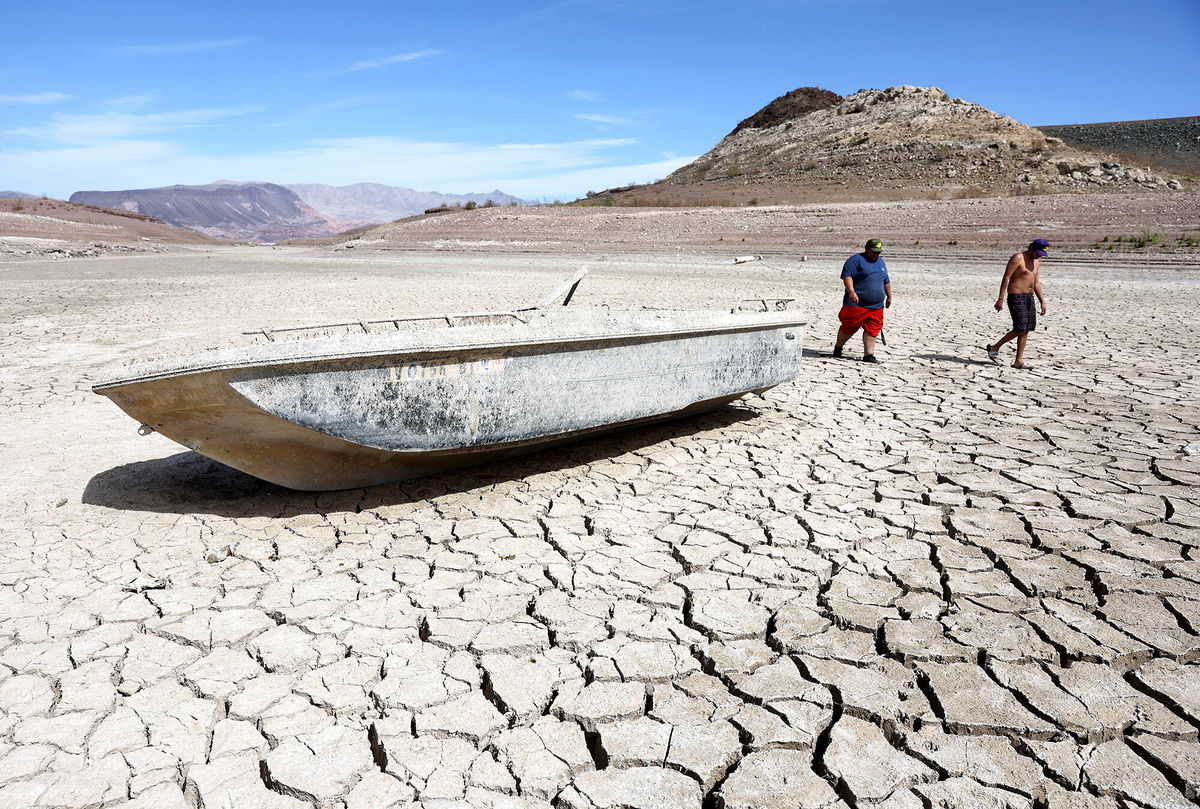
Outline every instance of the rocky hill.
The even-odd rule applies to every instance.
[[[842,101],[842,97],[830,91],[814,87],[797,88],[774,100],[753,115],[740,122],[729,135],[733,135],[747,129],[765,129],[782,124],[816,111],[834,106]]]
[[[201,186],[182,186],[120,191],[80,191],[71,195],[70,201],[144,214],[174,225],[221,238],[266,243],[298,237],[326,236],[348,229],[351,225],[318,212],[303,202],[295,192],[281,185],[258,182],[244,183],[219,182]]]
[[[1062,140],[1073,147],[1110,153],[1126,160],[1143,163],[1174,173],[1200,178],[1200,116],[1176,118],[1038,127],[1042,132]]]
[[[880,90],[862,90],[844,99],[817,88],[802,88],[776,100],[746,120],[706,154],[657,183],[592,194],[582,204],[677,205],[722,205],[958,198],[1073,192],[1180,190],[1189,182],[1177,176],[1124,163],[1115,156],[1079,150],[1032,127],[934,88],[901,86]]]
[[[460,195],[418,191],[410,188],[371,183],[358,183],[341,187],[319,184],[289,184],[285,186],[297,194],[303,201],[314,209],[355,226],[383,223],[421,213],[432,207],[463,205],[473,202],[477,205],[483,205],[490,201],[496,205],[525,205],[524,201],[498,190],[486,193]]]

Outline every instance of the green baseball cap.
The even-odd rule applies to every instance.
[[[869,239],[865,245],[865,249],[874,252],[881,253],[883,250],[883,243],[878,239]]]

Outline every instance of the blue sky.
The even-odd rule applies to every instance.
[[[504,191],[533,200],[574,199],[589,190],[658,179],[712,147],[742,119],[791,88],[817,85],[841,94],[902,84],[933,86],[1033,125],[1200,115],[1200,4],[1197,0],[944,2],[882,0],[569,0],[562,2],[326,2],[253,0],[69,2],[12,4],[4,11],[5,40],[0,65],[0,189],[65,197],[78,190],[109,190],[229,180],[344,184],[374,182],[454,193]]]

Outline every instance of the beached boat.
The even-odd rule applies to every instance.
[[[751,392],[760,392],[796,377],[801,360],[801,318],[787,308],[790,298],[743,301],[724,311],[615,310],[550,306],[564,296],[566,305],[582,275],[582,271],[537,305],[528,309],[259,330],[256,343],[131,365],[93,387],[141,423],[141,433],[156,431],[191,449],[250,474],[296,490],[336,490],[401,480],[508,457],[606,431],[713,409]]]

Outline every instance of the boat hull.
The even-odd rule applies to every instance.
[[[253,362],[229,362],[205,369],[201,363],[95,387],[132,417],[177,442],[246,473],[289,488],[315,491],[355,488],[411,478],[510,457],[604,432],[711,410],[752,391],[762,390],[792,379],[798,371],[802,343],[795,318],[660,333],[588,334],[537,340],[445,340],[439,345],[407,345],[388,352],[375,339],[376,350],[345,356],[306,356],[293,345],[261,353]],[[521,333],[510,329],[498,333],[502,338]]]

